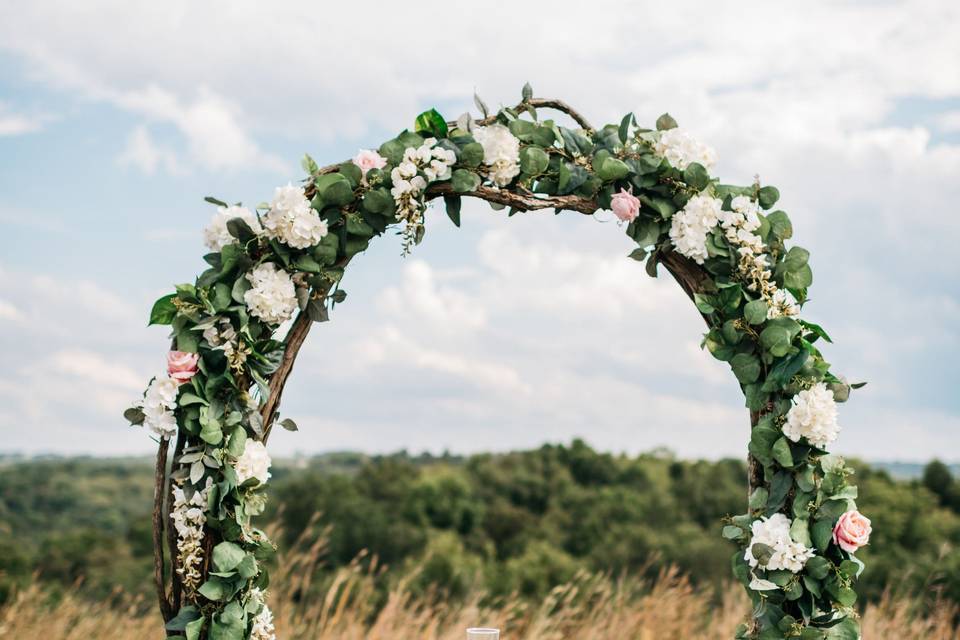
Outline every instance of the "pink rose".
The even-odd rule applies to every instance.
[[[378,152],[371,150],[360,150],[357,155],[353,158],[352,162],[360,168],[363,176],[365,177],[368,171],[372,169],[382,169],[387,163],[387,159],[381,156]]]
[[[621,188],[621,191],[613,195],[611,201],[611,208],[614,214],[622,221],[629,222],[635,219],[639,213],[640,203],[639,199],[629,192]]]
[[[172,350],[167,354],[168,372],[169,376],[181,384],[188,381],[197,373],[199,356],[198,354]]]
[[[872,531],[871,521],[856,510],[851,510],[841,515],[833,531],[833,541],[845,551],[853,553],[869,542],[869,537]]]

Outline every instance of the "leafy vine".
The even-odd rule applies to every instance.
[[[149,323],[171,326],[173,342],[166,374],[152,380],[139,403],[124,414],[132,424],[145,426],[159,438],[154,513],[154,580],[168,635],[189,640],[266,640],[275,637],[267,596],[269,580],[265,562],[275,547],[252,521],[264,508],[270,461],[265,445],[275,424],[296,431],[293,420],[278,418],[279,401],[298,352],[313,322],[328,321],[331,309],[347,297],[341,285],[346,265],[389,228],[397,228],[406,254],[424,238],[428,203],[442,197],[449,218],[459,227],[462,197],[475,197],[513,214],[546,208],[592,215],[601,208],[611,210],[636,246],[630,254],[653,277],[662,264],[691,298],[709,327],[702,344],[717,359],[728,362],[743,391],[751,417],[748,512],[726,519],[721,535],[740,545],[733,558],[733,574],[747,589],[754,605],[751,619],[739,628],[737,638],[859,639],[854,586],[863,566],[854,553],[869,540],[870,522],[856,510],[857,491],[842,460],[825,449],[838,435],[836,403],[845,401],[854,386],[833,374],[816,343],[831,340],[821,327],[798,317],[813,279],[807,250],[786,244],[794,232],[787,213],[773,208],[780,196],[773,186],[722,184],[709,174],[716,156],[665,113],[651,130],[639,127],[633,114],[597,129],[563,101],[538,99],[527,84],[519,104],[492,113],[478,97],[479,120],[467,114],[449,123],[433,108],[417,117],[414,128],[346,162],[321,168],[307,155],[303,185],[278,187],[272,201],[253,210],[207,197],[218,209],[205,233],[207,269],[191,284],[182,284],[154,304]],[[578,126],[571,129],[541,115],[546,108],[563,112]]]

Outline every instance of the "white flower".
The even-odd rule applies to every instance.
[[[740,214],[744,217],[743,227],[749,231],[754,231],[760,227],[759,212],[759,205],[749,197],[741,195],[733,198],[731,202],[731,208]]]
[[[244,451],[234,464],[238,483],[242,484],[250,478],[256,478],[262,486],[270,477],[269,468],[272,461],[263,443],[248,438],[245,444]]]
[[[269,324],[280,324],[290,318],[297,306],[295,287],[289,275],[273,263],[268,262],[258,266],[245,276],[253,287],[244,293],[244,300],[251,314]]]
[[[802,569],[808,559],[814,555],[814,551],[802,544],[794,541],[790,536],[791,521],[783,513],[778,513],[768,518],[762,518],[753,522],[751,528],[752,536],[744,554],[744,560],[748,562],[751,568],[758,568],[759,562],[752,553],[753,545],[758,543],[766,545],[772,549],[771,559],[762,567],[768,570],[788,570],[796,574]]]
[[[709,170],[713,167],[717,160],[716,153],[712,148],[699,142],[688,131],[678,128],[674,128],[662,132],[654,147],[655,152],[662,157],[666,158],[673,167],[683,170],[690,164],[695,162],[700,164]]]
[[[220,318],[218,322],[204,329],[202,334],[205,341],[212,347],[224,346],[225,349],[236,337],[236,333],[230,320],[226,318]]]
[[[261,605],[259,611],[253,618],[250,636],[250,640],[276,640],[275,629],[273,622],[273,614],[265,602],[265,594],[258,588],[254,587],[250,592],[251,599]]]
[[[207,503],[213,480],[208,477],[204,487],[195,491],[191,497],[187,500],[186,493],[180,485],[172,487],[173,503],[170,510],[170,517],[177,532],[177,570],[187,591],[191,592],[198,588],[202,580],[201,568],[203,559],[203,542]]]
[[[506,186],[520,172],[519,163],[520,142],[510,131],[507,127],[501,124],[494,124],[484,127],[480,127],[473,131],[473,138],[483,147],[484,153],[483,163],[491,167],[490,178],[499,186]]]
[[[790,317],[799,315],[800,308],[792,299],[787,292],[781,289],[776,289],[773,293],[768,301],[769,305],[767,317],[770,319],[786,316]]]
[[[237,239],[231,236],[227,228],[227,222],[232,219],[237,218],[244,220],[256,234],[262,233],[262,229],[256,216],[250,210],[236,205],[227,207],[218,207],[209,224],[204,230],[204,242],[211,251],[220,251],[224,246],[235,243]]]
[[[455,164],[457,159],[455,151],[437,146],[432,149],[432,154],[433,158],[449,165]]]
[[[168,376],[162,376],[154,379],[148,388],[145,397],[144,404],[160,404],[168,408],[176,408],[176,400],[179,388],[179,382]]]
[[[701,264],[707,259],[706,238],[711,229],[718,224],[722,211],[722,202],[718,199],[703,195],[698,195],[689,199],[684,208],[672,217],[669,235],[677,251]]]
[[[263,225],[266,235],[272,239],[277,239],[294,248],[303,249],[316,245],[328,232],[327,224],[319,216],[305,196],[303,189],[289,185],[277,188],[269,210],[263,219]]]
[[[519,164],[503,160],[498,160],[490,166],[490,177],[497,186],[507,186],[520,172]]]
[[[809,389],[801,391],[794,397],[794,403],[787,415],[787,420],[783,427],[783,434],[795,443],[804,437],[812,445],[822,448],[836,439],[840,429],[837,423],[837,409],[833,394],[823,382],[819,382]]]
[[[144,416],[144,426],[163,439],[168,439],[177,434],[178,427],[175,414],[170,409],[147,409],[146,406],[143,410]]]
[[[422,196],[429,183],[449,179],[452,174],[451,166],[456,162],[456,152],[437,146],[436,138],[426,138],[419,147],[409,147],[404,150],[403,159],[399,165],[391,170],[391,194],[395,202],[397,218],[404,223],[403,235],[404,253],[408,253],[423,227],[423,213],[426,206]]]
[[[176,401],[179,390],[179,383],[168,375],[154,379],[149,385],[139,406],[144,414],[144,426],[163,439],[167,439],[176,434],[178,428],[175,414],[173,410],[177,407]]]

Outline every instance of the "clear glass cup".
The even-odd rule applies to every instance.
[[[489,628],[468,628],[466,634],[467,640],[499,640],[500,636],[500,633],[499,629]]]

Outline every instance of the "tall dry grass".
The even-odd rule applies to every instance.
[[[656,580],[583,574],[554,589],[545,600],[534,605],[514,596],[489,605],[478,590],[455,602],[410,588],[416,579],[416,568],[397,581],[385,596],[376,590],[377,563],[360,561],[336,571],[321,585],[311,584],[326,549],[322,538],[281,557],[274,573],[270,601],[275,614],[278,637],[289,640],[463,640],[467,626],[492,626],[502,628],[505,640],[662,640],[683,639],[728,640],[748,611],[748,602],[739,587],[731,586],[718,605],[712,593],[697,589],[674,570],[664,570]],[[0,638],[32,640],[160,640],[164,635],[149,602],[128,598],[119,592],[107,601],[90,603],[78,587],[53,604],[42,588],[35,585],[22,591],[0,611]],[[960,640],[960,629],[952,622],[959,615],[955,604],[936,607],[922,615],[916,599],[887,596],[875,605],[868,605],[863,616],[864,639],[871,640]]]

